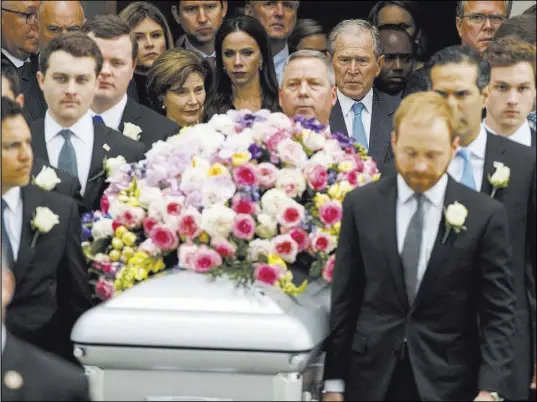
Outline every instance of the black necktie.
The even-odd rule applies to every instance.
[[[405,275],[405,282],[407,290],[407,294],[410,306],[412,304],[417,291],[418,275],[418,269],[422,238],[423,220],[423,207],[424,195],[416,193],[414,197],[417,201],[417,207],[415,212],[410,221],[404,241],[401,257],[403,264]]]
[[[1,211],[2,215],[1,218],[1,236],[3,259],[8,265],[10,269],[13,269],[14,261],[14,256],[12,247],[8,235],[5,225],[5,214],[4,214],[7,204],[2,197],[1,204]]]

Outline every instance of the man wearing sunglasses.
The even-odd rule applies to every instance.
[[[2,59],[6,59],[17,68],[21,67],[28,59],[30,55],[36,52],[38,48],[38,40],[37,11],[40,1],[2,1],[1,6],[1,47]]]

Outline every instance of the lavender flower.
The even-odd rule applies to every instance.
[[[252,156],[252,158],[257,160],[261,158],[263,155],[263,151],[261,147],[258,144],[254,143],[253,144],[252,143],[248,149],[248,150]]]
[[[349,146],[352,146],[355,141],[354,138],[348,136],[343,133],[339,132],[334,132],[336,133],[331,133],[333,139],[336,139],[340,144],[342,148],[345,148]]]

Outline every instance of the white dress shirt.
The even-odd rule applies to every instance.
[[[283,66],[289,55],[289,48],[287,42],[285,46],[279,53],[278,53],[274,56],[273,57],[273,61],[275,69],[278,82],[280,82],[283,70]]]
[[[71,141],[76,153],[78,174],[78,178],[81,185],[81,195],[84,195],[92,158],[94,137],[94,130],[92,117],[89,111],[75,123],[70,127],[63,127],[57,123],[47,110],[45,117],[45,140],[50,164],[54,167],[58,168],[58,161],[61,149],[65,142],[64,136],[59,135],[60,131],[67,129],[71,130],[75,134],[71,136]]]
[[[121,100],[113,106],[104,112],[99,114],[90,109],[90,113],[92,118],[96,115],[100,115],[104,122],[106,126],[115,130],[119,130],[119,128],[127,102],[128,97],[126,93]]]
[[[184,47],[186,50],[190,50],[195,52],[204,58],[211,57],[217,58],[216,57],[216,53],[214,50],[212,54],[207,54],[193,46],[186,36],[185,35]]]
[[[19,68],[27,61],[29,61],[29,58],[25,59],[27,60],[22,60],[16,57],[7,51],[6,49],[2,48],[1,50],[4,55],[17,67],[15,68]]]
[[[442,218],[445,195],[448,181],[448,177],[445,173],[432,188],[423,193],[424,198],[423,209],[423,223],[418,270],[417,287],[419,288],[427,267],[438,233],[438,229]],[[398,253],[402,253],[405,237],[412,217],[416,211],[417,207],[417,200],[413,197],[415,193],[406,183],[401,175],[397,174],[397,183],[396,226]],[[325,392],[337,392],[344,393],[345,385],[343,380],[337,379],[325,381]]]
[[[530,126],[528,120],[525,118],[523,123],[514,133],[509,136],[502,136],[520,144],[530,147],[531,145],[531,135],[532,137]],[[483,120],[483,124],[484,128],[493,134],[500,135],[489,127],[486,123],[486,120]]]
[[[4,224],[12,248],[14,260],[17,261],[17,259],[22,231],[23,209],[22,200],[20,187],[14,187],[6,192],[1,198],[6,202],[6,208],[4,212]]]
[[[473,142],[466,147],[469,152],[472,169],[477,191],[481,190],[484,168],[486,147],[487,141],[487,133],[483,125],[481,125],[480,132]],[[448,167],[448,172],[458,183],[462,178],[464,167],[464,159],[460,156],[455,155]]]
[[[373,100],[373,88],[371,88],[361,101],[358,102],[346,96],[337,88],[337,96],[343,115],[349,137],[353,137],[353,130],[354,114],[353,107],[355,103],[362,103],[364,106],[361,116],[364,129],[368,144],[370,143],[370,134]]]

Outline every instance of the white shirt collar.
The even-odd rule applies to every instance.
[[[202,56],[203,58],[212,57],[216,58],[216,53],[214,50],[212,54],[209,54],[209,55],[200,50],[192,45],[187,36],[185,35],[184,47],[186,50],[190,50],[195,52]]]
[[[128,99],[127,93],[126,95],[125,93],[121,100],[113,106],[104,112],[99,114],[104,122],[106,126],[112,128],[116,130],[119,128]],[[90,113],[92,118],[98,114],[91,109],[90,108]]]
[[[20,187],[14,187],[7,191],[2,197],[6,203],[8,208],[14,213],[19,208],[21,201],[22,203],[21,195],[21,191]]]
[[[279,64],[284,62],[288,57],[289,55],[289,48],[287,42],[286,44],[282,50],[273,57],[274,65],[279,65]]]
[[[45,141],[49,142],[63,130],[68,129],[72,131],[74,135],[81,139],[83,142],[88,143],[87,133],[93,131],[93,122],[92,117],[90,111],[89,111],[70,127],[63,127],[55,121],[53,117],[50,114],[48,109],[45,116]]]
[[[19,68],[27,61],[29,61],[29,56],[26,60],[22,60],[16,57],[7,51],[6,49],[2,48],[1,50],[8,59],[18,68]]]
[[[365,110],[370,114],[372,114],[373,94],[373,88],[371,88],[362,99],[362,100],[358,102],[353,99],[348,97],[342,93],[338,88],[337,91],[337,95],[342,111],[344,117],[350,112],[355,103],[361,102],[364,106]]]
[[[470,144],[466,146],[466,149],[476,158],[484,160],[485,158],[486,147],[487,139],[487,131],[482,124],[480,127],[480,132],[478,135]],[[460,149],[461,147],[457,148]]]
[[[514,133],[509,136],[503,136],[513,141],[527,146],[531,146],[531,129],[529,125],[529,121],[526,118],[521,125]],[[488,131],[496,135],[500,135],[489,127],[483,119],[483,127]]]
[[[448,174],[443,174],[439,180],[429,189],[423,193],[427,200],[436,206],[442,209],[443,205],[448,181]],[[405,204],[415,193],[407,184],[403,178],[399,173],[397,176],[397,182],[398,198],[401,203]]]

